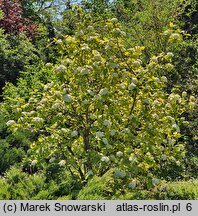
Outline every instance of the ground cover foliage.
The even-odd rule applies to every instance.
[[[0,117],[0,199],[7,199],[115,199],[198,199],[197,180],[198,163],[197,128],[197,63],[198,49],[196,17],[197,5],[196,1],[169,0],[113,1],[90,1],[77,4],[67,1],[63,10],[56,10],[56,1],[10,1],[13,7],[10,15],[2,10],[0,19],[1,24],[0,41],[1,68],[0,75],[1,92]],[[14,6],[17,11],[17,32],[4,23],[13,23],[12,14]],[[35,26],[34,32],[30,34],[19,29],[27,29],[31,25]],[[54,11],[61,13],[57,18]],[[24,19],[29,22],[24,24]]]

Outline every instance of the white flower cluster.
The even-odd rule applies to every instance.
[[[168,82],[167,77],[166,76],[162,76],[161,79],[161,81],[165,83]]]
[[[33,160],[31,163],[31,166],[35,166],[37,164],[37,160]]]
[[[46,91],[52,87],[53,83],[52,81],[52,83],[48,83],[44,85],[44,91]]]
[[[64,95],[63,96],[63,101],[68,103],[72,102],[72,98],[70,94],[66,94]]]
[[[72,130],[71,136],[74,137],[78,136],[78,131],[74,130],[73,132]]]
[[[104,89],[101,89],[99,93],[101,95],[105,95],[109,92],[108,91],[105,87]]]
[[[90,47],[89,46],[85,44],[85,46],[84,44],[81,48],[82,51],[89,51],[90,49]]]
[[[89,176],[93,176],[94,174],[92,170],[89,170],[87,173],[88,178]]]
[[[51,157],[53,158],[50,158],[49,163],[53,163],[55,161],[55,157]]]
[[[103,60],[101,54],[99,52],[96,52],[95,56],[94,54],[94,60],[98,62],[101,62]]]
[[[132,90],[136,88],[136,84],[135,84],[132,82],[128,87],[129,90]]]
[[[134,60],[133,62],[133,66],[137,67],[141,66],[141,60]]]
[[[130,129],[128,128],[124,128],[124,133],[130,133]]]
[[[130,189],[134,189],[136,186],[136,182],[130,182],[128,185],[128,186]]]
[[[110,131],[110,135],[113,136],[115,135],[116,131],[117,130],[113,129]]]
[[[114,174],[115,176],[115,177],[119,178],[123,178],[127,175],[126,174],[124,171],[116,170]]]
[[[172,33],[171,36],[173,39],[178,40],[180,37],[181,36],[177,33]]]
[[[110,67],[114,68],[118,68],[119,66],[119,64],[113,62],[113,63],[108,64],[110,65]]]
[[[187,92],[185,91],[182,92],[182,97],[185,98],[187,97]]]
[[[118,76],[118,74],[114,72],[113,71],[112,76],[115,78],[119,77]]]
[[[29,114],[29,115],[33,115],[37,112],[33,110],[34,111],[30,111]]]
[[[52,68],[52,63],[48,63],[50,62],[46,63],[46,67],[50,68],[51,66]]]
[[[194,96],[192,94],[189,99],[190,102],[195,102],[196,100]]]
[[[56,44],[61,44],[62,42],[61,38],[60,40],[59,38],[56,42]]]
[[[101,158],[101,161],[106,162],[106,163],[109,162],[110,159],[108,158],[110,157],[104,156]]]
[[[159,106],[161,104],[158,100],[154,100],[153,103],[155,106]]]
[[[172,125],[172,128],[176,130],[178,132],[180,132],[180,128],[179,127],[176,123]]]
[[[92,31],[94,30],[94,27],[89,25],[87,28],[87,30]]]
[[[33,122],[40,123],[42,123],[44,120],[42,118],[38,117],[34,117],[33,120]]]
[[[132,163],[135,159],[131,156],[129,158],[130,163],[131,161]]]
[[[168,99],[169,99],[170,102],[176,102],[180,103],[181,102],[181,98],[180,95],[172,93],[173,94],[170,94]]]
[[[154,82],[159,83],[161,83],[160,79],[157,77],[153,77]]]
[[[117,158],[118,157],[122,157],[123,156],[123,152],[119,151],[116,153]]]
[[[155,113],[153,114],[152,115],[153,119],[158,120],[159,120],[159,116]]]
[[[96,131],[96,138],[99,138],[104,137],[104,132],[102,132],[98,131],[97,133]]]
[[[61,160],[58,164],[60,165],[58,166],[62,166],[60,167],[65,166],[66,163],[65,160]]]
[[[91,90],[87,90],[88,94],[92,96],[94,96],[94,92]]]
[[[172,33],[171,32],[170,30],[167,30],[163,32],[163,35],[168,36]]]
[[[112,18],[110,21],[113,23],[117,23],[118,21],[118,19],[116,18]]]
[[[175,56],[174,55],[172,52],[168,52],[167,55],[167,56],[171,58]]]
[[[6,124],[8,127],[16,123],[14,120],[9,120]]]
[[[57,72],[64,72],[66,69],[67,68],[63,65],[61,65],[55,68],[56,73]]]
[[[29,98],[28,102],[30,103],[34,103],[35,101],[35,99],[31,97],[32,98]]]
[[[79,74],[80,75],[87,75],[89,72],[90,71],[86,68],[82,68]]]
[[[103,143],[106,145],[108,145],[108,140],[106,138],[102,138]]]
[[[137,78],[133,77],[132,79],[131,77],[131,82],[135,84],[139,83],[138,82]]]
[[[61,104],[58,102],[56,102],[52,107],[52,109],[55,109],[60,108]]]
[[[111,126],[111,122],[109,120],[105,119],[103,123],[105,126],[110,127]]]
[[[160,180],[156,178],[153,178],[152,181],[153,186],[154,185],[159,183]]]
[[[69,131],[65,128],[61,128],[61,130],[63,133],[67,133]]]
[[[67,36],[69,37],[65,38],[65,42],[68,44],[72,43],[73,42],[73,38],[71,36]]]
[[[112,32],[113,34],[117,35],[121,35],[126,36],[126,32],[123,31],[119,28],[114,28]]]

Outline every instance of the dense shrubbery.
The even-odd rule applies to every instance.
[[[24,35],[16,36],[5,35],[3,29],[0,29],[0,98],[2,101],[2,89],[6,82],[11,82],[16,84],[16,81],[19,76],[21,71],[25,71],[32,65],[34,65],[39,64],[40,58],[39,60],[39,55],[34,47],[31,43]]]
[[[0,184],[1,188],[0,195],[0,199],[9,199],[24,200],[33,199],[31,200],[47,199],[72,200],[70,199],[87,200],[106,200],[110,199],[115,200],[117,199],[122,200],[143,200],[152,199],[161,200],[165,199],[178,200],[193,200],[198,199],[198,184],[197,180],[193,181],[186,181],[165,183],[165,182],[154,184],[151,188],[147,190],[139,188],[138,187],[135,182],[131,182],[129,186],[123,190],[119,187],[122,185],[122,181],[115,180],[113,172],[111,170],[106,173],[101,177],[94,176],[88,183],[86,186],[81,185],[73,178],[66,175],[65,178],[60,181],[54,180],[47,181],[44,173],[41,173],[30,175],[21,171],[21,169],[16,167],[12,167],[5,175],[4,177],[0,178]]]

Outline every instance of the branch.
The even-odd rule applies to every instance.
[[[130,117],[134,109],[137,97],[137,90],[134,95],[133,101],[130,111],[127,123],[126,128],[129,126],[129,121],[130,121],[129,117]]]

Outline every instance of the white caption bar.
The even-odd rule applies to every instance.
[[[192,200],[172,200],[174,201],[166,200],[152,200],[150,201],[146,200],[136,201],[138,200],[114,201],[103,201],[99,200],[93,201],[94,200],[86,201],[77,200],[73,201],[53,200],[30,201],[26,200],[22,201],[16,200],[8,201],[0,201],[0,216],[6,215],[27,216],[39,215],[54,216],[79,216],[89,216],[99,215],[126,216],[160,216],[193,216],[198,215],[198,201]]]

